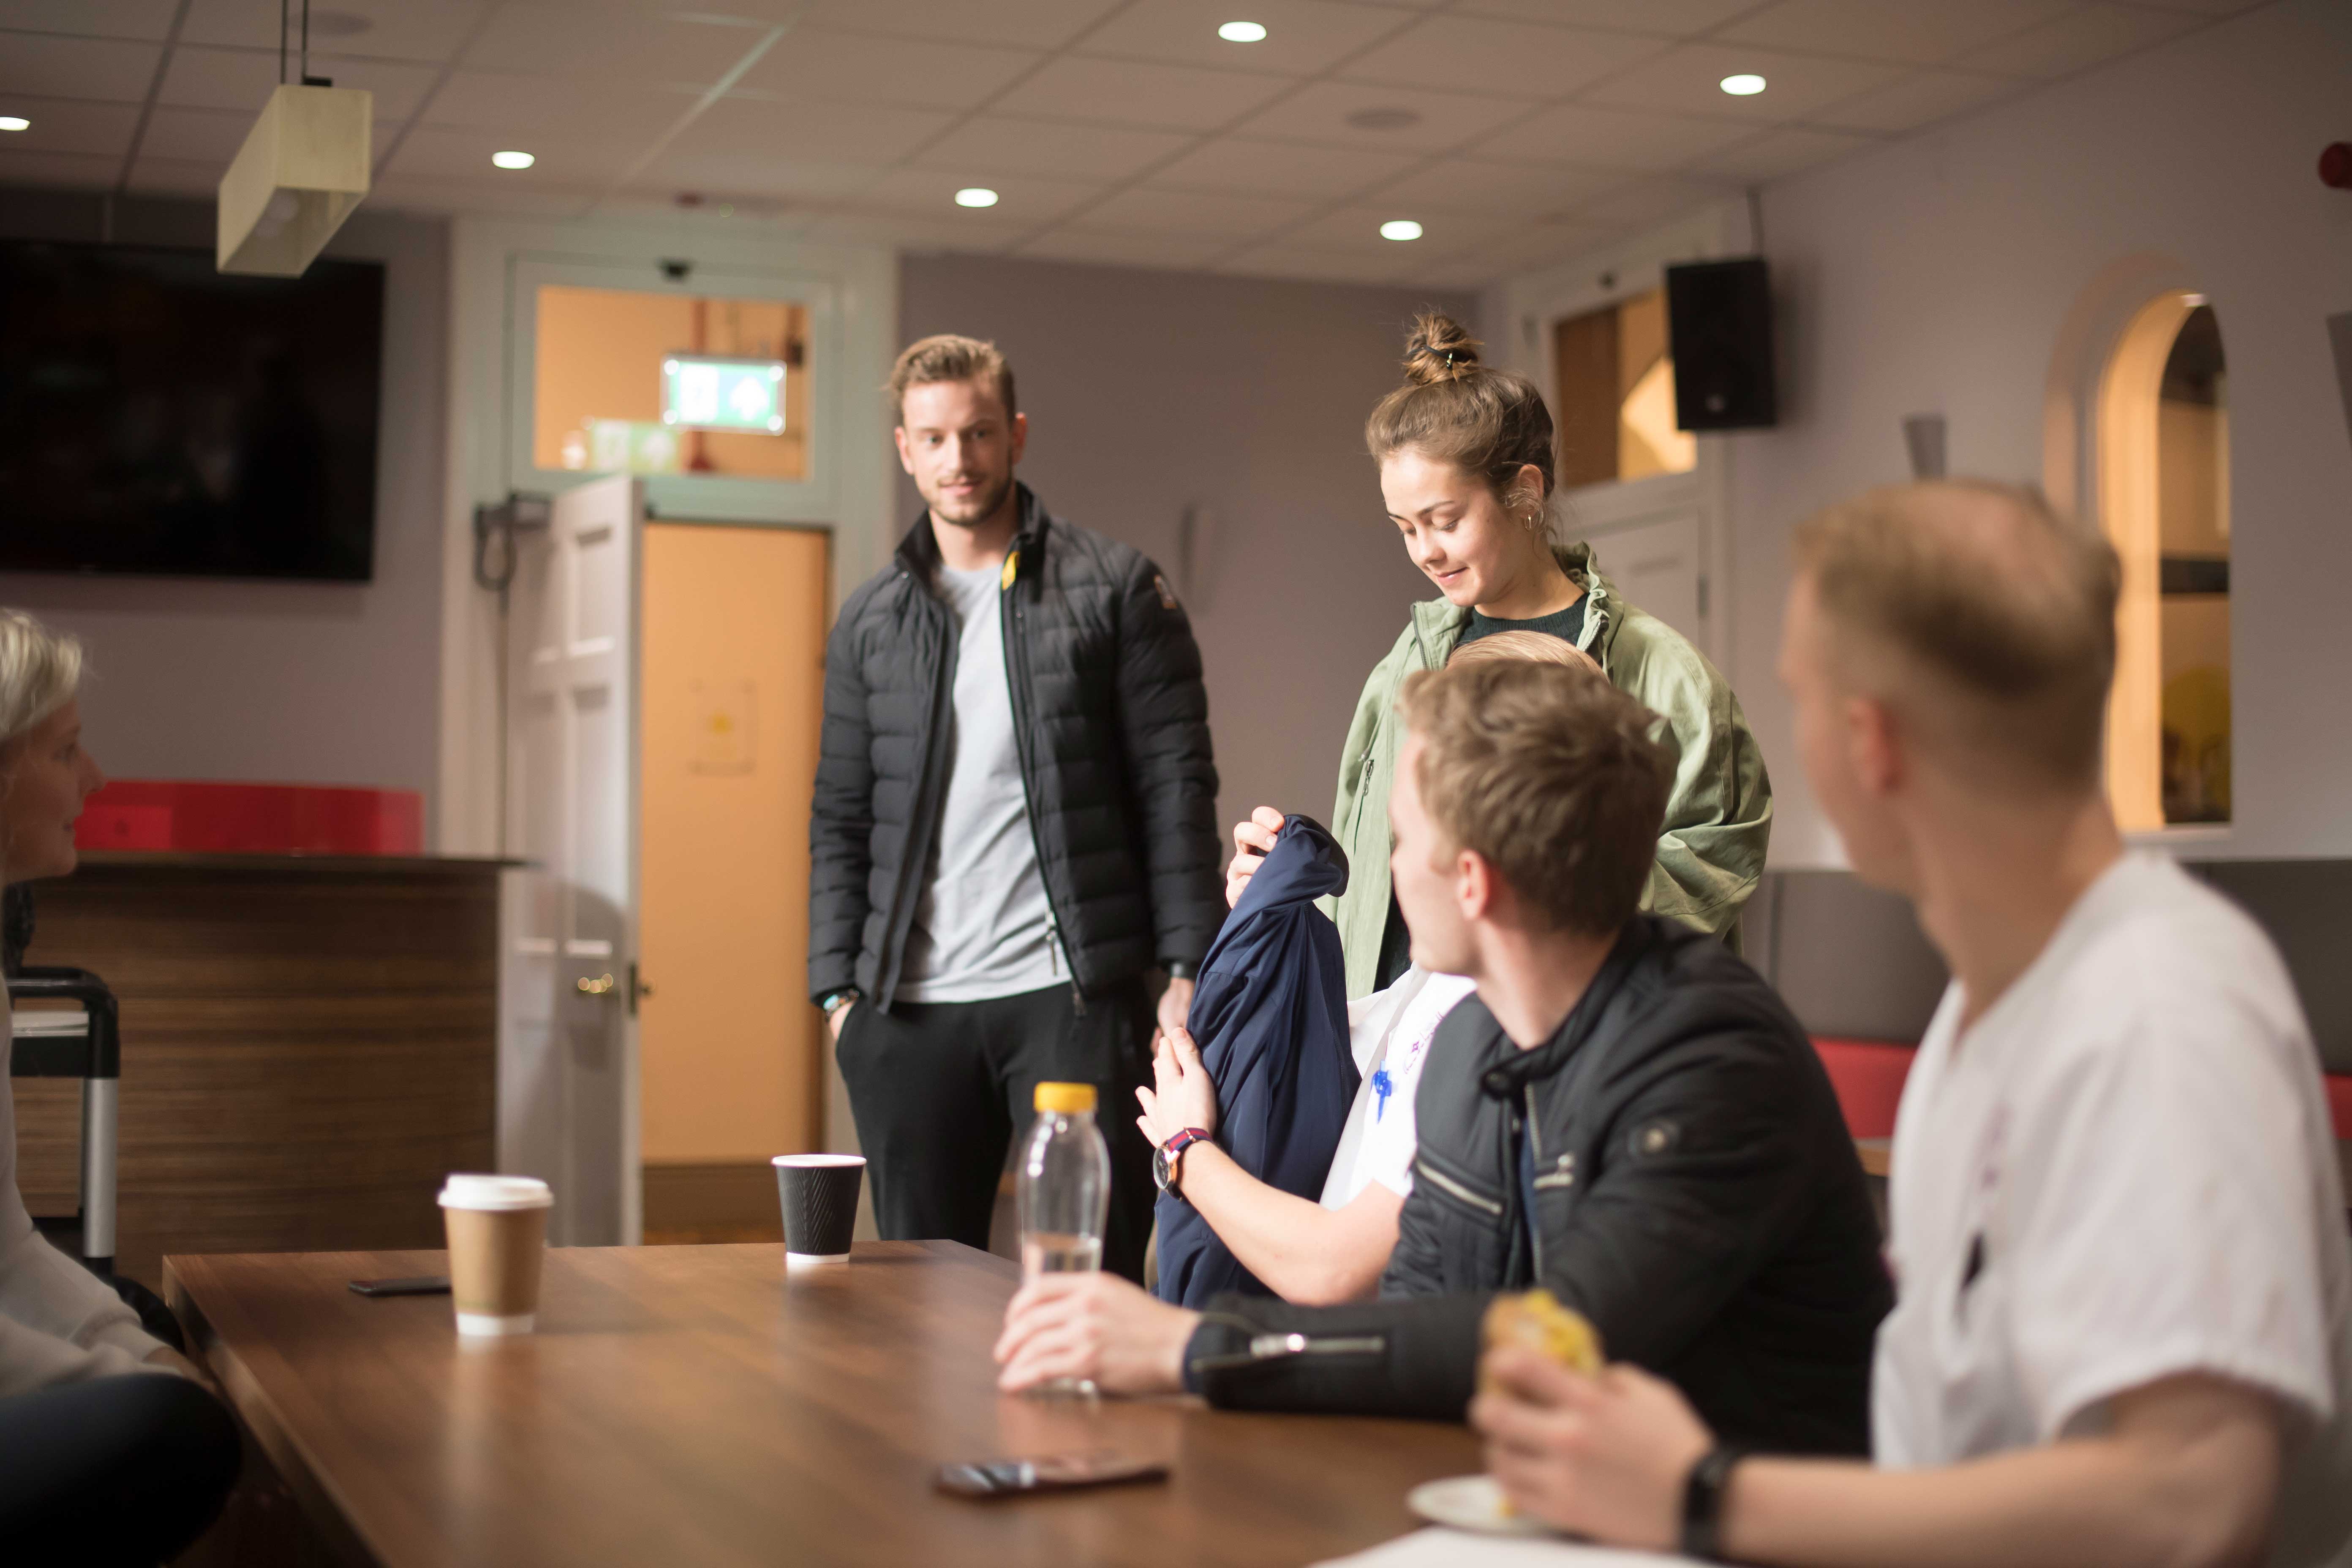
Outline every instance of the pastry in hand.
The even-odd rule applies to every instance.
[[[1483,1345],[1489,1352],[1510,1344],[1533,1349],[1571,1371],[1586,1373],[1599,1373],[1604,1362],[1599,1332],[1583,1315],[1560,1304],[1546,1289],[1537,1289],[1523,1293],[1496,1295],[1483,1316]]]

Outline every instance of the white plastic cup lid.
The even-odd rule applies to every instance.
[[[552,1203],[551,1190],[544,1181],[530,1177],[491,1174],[449,1174],[438,1197],[440,1206],[481,1211],[506,1211],[549,1207]]]
[[[835,1168],[865,1165],[867,1161],[861,1155],[836,1153],[803,1153],[772,1156],[772,1165],[781,1168]]]

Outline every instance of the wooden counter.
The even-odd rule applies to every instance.
[[[446,1172],[491,1168],[495,1133],[499,869],[494,859],[89,851],[73,877],[33,885],[36,927],[26,963],[88,967],[107,981],[121,1004],[118,1270],[159,1287],[163,1254],[436,1247],[442,1235],[434,1194]],[[71,1215],[75,1206],[79,1084],[71,1080],[16,1079],[21,1184],[35,1215]]]

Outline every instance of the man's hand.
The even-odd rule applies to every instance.
[[[1470,1405],[1470,1423],[1486,1437],[1487,1468],[1517,1510],[1561,1529],[1607,1542],[1669,1551],[1678,1541],[1682,1491],[1691,1468],[1713,1445],[1711,1435],[1672,1385],[1621,1363],[1591,1375],[1574,1373],[1524,1347],[1503,1347],[1488,1353],[1482,1363],[1484,1392]]]
[[[1217,1111],[1214,1089],[1191,1035],[1181,1027],[1160,1037],[1154,1053],[1155,1088],[1138,1088],[1136,1093],[1142,1110],[1137,1124],[1155,1149],[1189,1126],[1213,1132],[1216,1125]]]
[[[1197,1313],[1165,1304],[1118,1276],[1091,1272],[1041,1275],[1024,1286],[1008,1305],[1004,1326],[992,1353],[1001,1369],[999,1388],[1015,1393],[1057,1378],[1085,1379],[1109,1394],[1175,1393],[1182,1388],[1182,1354],[1200,1318]]]
[[[858,1003],[853,999],[835,1008],[826,1020],[832,1042],[837,1045],[847,1016]]]
[[[1163,1036],[1184,1029],[1196,984],[1192,979],[1171,977],[1159,1001],[1156,1018],[1159,1035]]]
[[[1226,871],[1226,895],[1229,908],[1234,907],[1267,853],[1272,849],[1284,820],[1283,814],[1269,806],[1255,807],[1250,819],[1234,826],[1233,836],[1236,852]]]

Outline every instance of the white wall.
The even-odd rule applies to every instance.
[[[30,611],[85,640],[93,672],[81,699],[93,752],[115,776],[348,784],[423,791],[430,836],[436,802],[447,226],[439,221],[362,211],[349,222],[326,254],[386,262],[373,581],[363,584],[0,574],[0,604]],[[79,194],[0,190],[0,234],[91,241],[100,237],[100,198]],[[115,205],[113,237],[122,242],[212,247],[214,216],[209,204],[122,200]]]
[[[1206,668],[1223,826],[1261,802],[1328,818],[1345,729],[1366,675],[1402,630],[1408,605],[1431,594],[1387,521],[1360,431],[1372,405],[1398,381],[1404,330],[1416,308],[1433,303],[1472,321],[1473,300],[1443,294],[962,256],[909,257],[901,263],[900,341],[949,331],[995,340],[1012,360],[1031,436],[1021,475],[1055,512],[1145,551],[1176,581],[1178,525],[1188,505],[1214,509],[1220,544],[1205,584],[1184,595]],[[901,529],[919,512],[919,498],[901,475],[896,526]]]
[[[2055,347],[2116,264],[2144,257],[2147,275],[2193,279],[2217,310],[2230,369],[2236,822],[2225,836],[2184,840],[2184,854],[2237,857],[2352,855],[2352,446],[2329,359],[2324,318],[2352,307],[2352,194],[2323,187],[2314,172],[2320,149],[2352,133],[2352,8],[2336,0],[2282,0],[2210,30],[1885,150],[1765,188],[1762,233],[1775,279],[1782,367],[1780,426],[1726,437],[1736,635],[1726,664],[1766,752],[1779,801],[1772,860],[1782,867],[1843,863],[1795,763],[1789,708],[1772,677],[1792,526],[1814,510],[1872,485],[1908,477],[1899,419],[1918,411],[1948,416],[1950,472],[2040,483],[2044,477],[2044,403]]]

